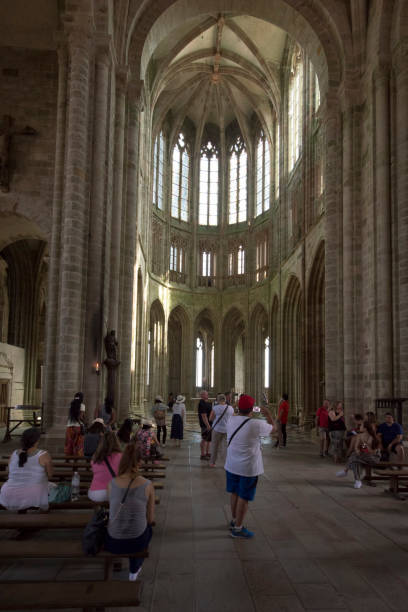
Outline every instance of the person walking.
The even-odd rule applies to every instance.
[[[316,416],[316,430],[319,436],[320,446],[320,457],[328,456],[329,438],[329,421],[328,412],[330,404],[328,400],[325,399],[322,406],[317,409]]]
[[[263,465],[260,442],[262,437],[271,435],[273,428],[273,420],[269,409],[265,406],[261,406],[261,413],[266,417],[266,423],[263,419],[251,418],[254,404],[254,399],[250,396],[244,394],[239,397],[238,405],[239,413],[228,419],[227,426],[227,455],[225,464],[226,478],[226,490],[231,496],[230,501],[232,518],[230,524],[231,536],[235,538],[251,538],[255,535],[243,525],[248,508],[248,503],[254,499],[259,475],[263,473]]]
[[[343,407],[341,402],[337,402],[336,406],[332,406],[328,414],[329,420],[329,434],[331,443],[333,447],[333,455],[335,463],[339,463],[343,457],[343,444],[346,428],[344,417]]]
[[[175,440],[175,444],[178,448],[183,438],[184,425],[186,417],[185,403],[185,397],[181,395],[178,395],[174,404],[172,408],[173,413],[171,427],[171,431],[170,438]]]
[[[163,398],[159,395],[155,397],[155,402],[152,408],[152,415],[155,421],[157,428],[157,438],[159,443],[164,448],[166,444],[167,433],[166,420],[166,415],[168,407],[164,402]],[[161,433],[163,434],[161,443]]]
[[[230,417],[234,415],[234,409],[227,403],[225,394],[217,394],[217,402],[213,407],[210,416],[210,420],[213,422],[212,431],[211,452],[210,467],[216,467],[216,462],[220,444],[226,439],[227,423]]]
[[[201,451],[200,460],[208,460],[211,456],[210,452],[211,436],[211,422],[210,417],[212,410],[211,402],[208,401],[208,393],[205,389],[200,392],[200,401],[198,405],[198,411],[199,423],[201,431],[201,440],[200,447]]]
[[[283,393],[278,407],[277,420],[276,422],[278,431],[278,439],[276,443],[275,442],[275,447],[286,447],[287,435],[286,431],[286,427],[288,419],[289,406],[287,393]]]

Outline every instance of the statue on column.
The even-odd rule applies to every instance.
[[[105,336],[104,341],[106,356],[104,363],[107,369],[107,391],[106,395],[114,404],[116,387],[116,371],[121,362],[117,358],[118,341],[115,336],[115,330],[112,330]]]

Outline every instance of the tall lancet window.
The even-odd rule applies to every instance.
[[[238,136],[230,148],[229,155],[229,196],[228,219],[228,223],[233,224],[247,220],[247,154],[244,142],[241,136]]]
[[[202,225],[214,226],[218,225],[218,199],[219,177],[219,152],[215,145],[210,140],[206,144],[201,147],[200,158],[200,173],[199,196],[199,224]]]
[[[270,368],[270,340],[269,336],[265,338],[264,345],[264,386],[267,390],[269,388],[270,380],[269,376]]]
[[[201,387],[203,383],[203,366],[204,348],[202,339],[199,335],[196,339],[196,386]]]
[[[269,142],[262,131],[258,139],[256,150],[256,216],[258,216],[270,208],[270,149]]]
[[[153,205],[157,207],[158,209],[163,210],[164,206],[164,162],[165,144],[163,132],[160,132],[156,139],[154,148],[153,159]]]
[[[171,211],[171,216],[186,222],[188,222],[189,210],[190,172],[189,173],[190,158],[188,149],[184,136],[181,132],[173,149],[172,160],[172,188]]]
[[[301,50],[297,46],[293,53],[289,83],[288,116],[288,129],[289,151],[289,171],[291,171],[296,163],[301,153],[302,141],[302,124],[303,102],[303,63]]]

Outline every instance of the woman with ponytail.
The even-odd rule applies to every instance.
[[[65,455],[70,456],[84,456],[84,438],[85,430],[84,426],[85,414],[85,406],[83,403],[83,394],[78,392],[71,403],[69,413],[67,424],[64,451]]]
[[[41,432],[36,428],[25,429],[21,438],[21,450],[15,450],[11,455],[8,466],[8,479],[0,489],[0,504],[9,510],[17,511],[33,507],[48,511],[48,479],[52,477],[53,468],[51,458],[48,452],[38,449]]]
[[[118,476],[111,481],[108,486],[109,508],[109,520],[104,548],[111,553],[129,556],[129,580],[135,581],[140,573],[143,559],[131,555],[147,549],[152,535],[152,524],[154,520],[154,510],[155,498],[153,484],[140,474],[140,466],[142,462],[142,455],[137,445],[132,441],[125,448],[119,465]]]

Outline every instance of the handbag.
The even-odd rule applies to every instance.
[[[49,483],[49,487],[49,491],[48,495],[49,503],[63,503],[71,501],[71,485],[67,483],[59,483],[54,486],[50,486],[55,483]]]
[[[107,527],[109,519],[109,511],[105,508],[100,506],[95,509],[90,520],[84,530],[82,538],[82,546],[85,554],[95,556],[103,547],[106,535]],[[116,520],[125,502],[131,485],[134,479],[131,479],[122,500],[117,515],[111,520]]]
[[[215,427],[221,420],[224,416],[229,406],[227,403],[224,410],[221,415],[215,422],[211,427],[210,429],[202,433],[202,437],[204,441],[208,441],[209,443],[211,440],[211,435],[212,431]]]

